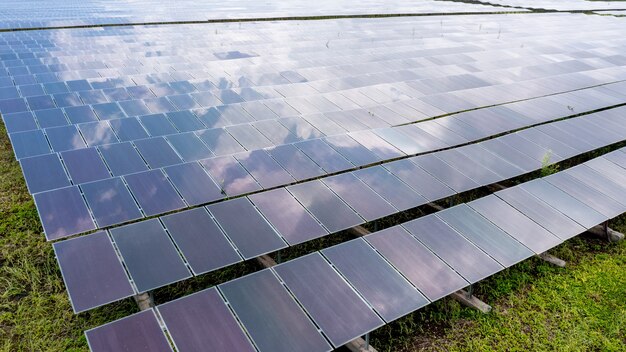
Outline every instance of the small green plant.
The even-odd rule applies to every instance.
[[[550,159],[551,159],[552,154],[552,150],[548,150],[545,154],[542,160],[542,166],[540,171],[541,175],[541,177],[544,177],[555,173],[559,171],[559,165],[551,163]]]

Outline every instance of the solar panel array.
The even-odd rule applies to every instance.
[[[111,285],[104,279],[99,285],[98,274],[106,272],[101,266],[111,268],[113,260],[103,260],[89,256],[64,257],[62,248],[81,247],[96,237],[107,238],[106,232],[55,243],[61,269],[75,270],[72,275],[63,274],[75,311],[82,311],[110,302],[112,297],[121,299],[139,292],[147,291],[265,254],[375,220],[454,195],[540,169],[549,155],[553,161],[560,161],[622,141],[626,135],[626,108],[616,108],[575,118],[542,125],[478,143],[401,160],[259,193],[161,217],[112,229],[110,233],[121,255],[115,266],[119,273],[119,285]],[[82,296],[85,282],[91,280],[88,291],[96,289],[102,296]],[[115,251],[111,243],[104,248],[114,259]],[[136,290],[117,290],[121,286],[127,287],[132,280]],[[128,270],[131,280],[123,276],[123,264]],[[559,234],[560,225],[551,230]]]
[[[602,10],[615,10],[626,9],[626,5],[621,1],[582,0],[569,0],[565,1],[553,0],[535,0],[531,1],[517,0],[505,0],[485,1],[479,0],[478,3],[488,4],[492,5],[509,6],[518,9],[546,10],[567,11],[579,11]]]
[[[623,25],[618,18],[568,14],[524,14],[335,19],[331,20],[125,26],[0,32],[0,113],[41,219],[45,235],[53,244],[74,312],[81,312],[347,229],[538,170],[547,165],[624,142],[626,134],[626,61]],[[93,351],[118,350],[184,351],[210,348],[235,351],[327,351],[560,243],[625,212],[626,151],[622,149],[553,175],[536,180],[283,263],[88,331],[88,344]],[[205,20],[237,17],[241,18],[389,13],[493,12],[503,7],[443,1],[408,2],[392,7],[374,0],[349,6],[338,2],[307,3],[195,2],[157,5],[145,0],[115,4],[90,0],[78,2],[7,2],[0,4],[0,28],[24,28]]]
[[[399,157],[456,145],[495,133],[493,129],[473,133],[455,119],[414,126],[393,127],[452,112],[620,81],[625,74],[620,53],[623,37],[611,41],[611,47],[589,57],[588,52],[605,45],[607,38],[619,37],[602,21],[590,20],[589,42],[567,41],[564,16],[552,16],[556,33],[537,48],[523,46],[534,36],[522,29],[530,21],[523,16],[512,20],[504,41],[489,24],[467,32],[471,20],[459,20],[448,28],[432,18],[416,20],[398,19],[377,20],[378,37],[372,37],[366,30],[374,20],[342,20],[286,32],[284,23],[247,24],[245,29],[232,24],[158,27],[73,30],[49,48],[51,31],[5,33],[2,60],[6,73],[0,108],[31,193],[35,193],[47,238],[54,239],[295,182]],[[508,120],[493,126],[499,132],[531,124],[534,118],[506,112]],[[225,40],[231,42],[240,34],[247,51],[210,48]],[[498,119],[496,109],[493,115],[465,116],[475,125]],[[619,94],[598,87],[602,100],[619,100]],[[56,198],[68,205],[57,214],[47,214]],[[208,41],[196,29],[216,28],[215,40]],[[559,96],[572,110],[579,106],[577,100]],[[116,54],[94,56],[96,52],[108,51],[115,46]],[[413,50],[416,40],[427,49]],[[128,60],[121,60],[119,52],[127,52]],[[283,43],[300,43],[298,48]],[[45,165],[46,177],[39,176]],[[146,192],[156,186],[158,193]],[[215,60],[205,61],[208,53]],[[346,65],[356,60],[360,65]]]
[[[86,332],[93,350],[99,351],[103,340],[115,349],[125,346],[141,346],[147,341],[161,341],[163,350],[171,350],[154,314],[159,313],[178,351],[199,350],[208,346],[221,350],[252,350],[251,342],[261,351],[329,351],[474,282],[479,281],[532,255],[541,253],[586,230],[625,212],[626,149],[621,149],[565,171],[527,182],[491,195],[304,256],[194,294]],[[114,341],[121,332],[132,335],[126,340]]]
[[[381,14],[422,14],[445,13],[501,12],[512,11],[505,7],[449,1],[423,0],[390,4],[380,0],[369,0],[356,3],[345,1],[331,1],[327,0],[314,3],[300,0],[285,1],[263,1],[240,0],[227,2],[219,1],[204,1],[182,0],[174,2],[164,2],[152,0],[117,1],[113,3],[105,0],[65,0],[52,2],[44,0],[8,0],[0,3],[0,29],[57,27],[143,23],[178,22],[217,20],[277,18]]]

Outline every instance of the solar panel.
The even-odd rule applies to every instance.
[[[29,192],[32,194],[44,191],[70,186],[70,183],[59,158],[56,154],[46,154],[43,155],[26,158],[20,160],[20,164]]]
[[[437,216],[492,257],[505,267],[511,266],[533,255],[529,249],[503,231],[498,227],[464,204],[463,204],[438,212]]]
[[[214,270],[239,262],[241,259],[222,231],[204,208],[198,208],[164,216],[160,218],[174,242],[179,249],[190,266],[194,274],[198,275],[207,272]]]
[[[148,216],[164,213],[170,211],[184,208],[186,206],[174,188],[168,181],[166,177],[161,170],[152,170],[144,172],[123,176],[130,190],[142,209],[143,213]]]
[[[246,151],[225,129],[219,128],[214,128],[212,129],[208,129],[195,132],[198,136],[210,149],[215,155],[226,155]]]
[[[77,186],[71,186],[69,187],[61,188],[50,191],[38,193],[33,196],[42,224],[47,240],[54,240],[95,229],[96,227]]]
[[[317,238],[329,234],[287,190],[282,188],[255,194],[247,196],[290,245],[293,245]]]
[[[480,187],[480,185],[451,166],[435,156],[429,154],[411,158],[409,160],[444,183],[458,193],[460,193],[472,189]]]
[[[92,212],[99,228],[102,228],[142,218],[142,215],[133,198],[121,179],[119,177],[82,184],[80,188],[83,192],[88,205]]]
[[[114,176],[118,176],[144,171],[148,169],[141,157],[132,145],[126,141],[122,143],[118,143],[99,146],[98,149],[110,170]]]
[[[332,233],[347,229],[363,223],[363,219],[359,216],[319,180],[316,180],[287,187],[287,189],[309,212],[315,216],[326,229]]]
[[[405,210],[428,203],[426,199],[419,194],[415,192],[409,187],[381,166],[377,166],[359,170],[352,173],[385,199],[398,210]]]
[[[565,173],[572,176],[578,180],[591,187],[620,202],[626,199],[626,190],[620,185],[607,178],[603,175],[584,165],[573,167],[565,171]]]
[[[374,163],[381,160],[377,156],[349,136],[347,135],[334,135],[336,136],[331,136],[324,139],[326,143],[336,150],[355,166],[362,166]]]
[[[503,269],[503,267],[440,219],[432,214],[403,224],[403,227],[409,231],[415,237],[466,279],[471,283],[479,281]]]
[[[46,135],[50,144],[55,152],[60,152],[84,148],[87,147],[77,128],[73,125],[68,126],[64,126],[48,128],[46,130]]]
[[[544,180],[552,185],[557,187],[571,196],[602,214],[608,218],[613,218],[624,212],[626,207],[622,204],[598,191],[579,181],[566,173],[557,173],[544,178]]]
[[[269,270],[263,270],[223,284],[218,287],[259,350],[264,351],[289,352],[330,351],[332,348],[314,325],[280,282]]]
[[[540,225],[558,237],[564,240],[568,239],[579,233],[584,232],[584,228],[552,207],[532,195],[521,188],[517,187],[513,187],[496,193],[497,196]]]
[[[317,164],[328,173],[332,173],[346,170],[355,167],[340,154],[320,139],[314,139],[294,144],[294,145],[303,152]]]
[[[247,198],[243,197],[213,204],[207,207],[225,233],[239,250],[244,259],[250,259],[268,253],[273,252],[286,247],[287,245]]]
[[[385,324],[378,316],[322,257],[318,252],[273,267],[273,269],[287,286],[291,292],[329,339],[336,348],[362,335]]]
[[[146,162],[152,169],[182,163],[181,159],[163,137],[157,137],[155,138],[143,139],[134,141],[135,146]]]
[[[502,180],[502,176],[483,166],[455,149],[450,149],[437,153],[437,157],[449,165],[458,170],[481,186],[488,185]]]
[[[216,289],[211,288],[159,306],[158,310],[171,336],[177,351],[195,351],[209,348],[213,351],[251,351],[256,351],[239,325]]]
[[[401,226],[395,226],[384,230],[379,231],[365,237],[367,241],[430,300],[435,301],[470,284],[465,280],[443,261],[412,236]]]
[[[287,184],[296,181],[264,150],[254,150],[256,151],[246,152],[233,155],[240,163],[257,181],[265,189]]]
[[[261,187],[249,173],[231,156],[224,156],[205,159],[199,161],[208,172],[211,177],[226,194],[228,196],[234,196],[255,191],[261,190]]]
[[[362,239],[358,239],[335,246],[322,251],[322,253],[331,263],[380,315],[385,321],[389,322],[414,311],[426,305],[430,302],[418,291]]]
[[[110,178],[110,173],[95,148],[86,148],[71,151],[67,151],[60,154],[71,178],[74,184],[78,184]]]
[[[291,144],[283,145],[267,149],[267,151],[296,181],[300,181],[321,176],[325,173],[321,168],[310,159],[301,151]]]
[[[179,155],[186,161],[194,161],[211,157],[214,155],[195,134],[189,132],[187,133],[183,133],[171,135],[167,137],[168,141]]]
[[[194,162],[170,166],[163,169],[175,187],[189,205],[195,205],[204,204],[224,198],[222,191],[209,176],[199,164]]]
[[[149,309],[98,327],[85,331],[90,350],[94,352],[115,351],[135,351],[146,350],[158,352],[171,352],[172,349],[163,331],[160,327],[153,309]]]
[[[551,233],[493,194],[470,202],[466,204],[523,244],[538,254],[542,253],[560,244],[562,240]]]
[[[608,220],[608,218],[594,210],[590,207],[579,201],[565,192],[553,186],[549,183],[543,180],[533,180],[518,186],[550,205],[559,211],[583,226],[588,229]]]
[[[126,274],[106,233],[100,231],[93,234],[55,243],[54,248],[55,252],[74,312],[80,312],[133,295],[134,291],[129,282]]]
[[[92,122],[84,123],[77,125],[80,131],[88,146],[94,146],[107,144],[119,142],[115,134],[109,124],[105,121],[100,121],[96,122]]]
[[[158,219],[149,220],[111,229],[110,233],[121,255],[125,265],[139,293],[191,277],[190,273]]]

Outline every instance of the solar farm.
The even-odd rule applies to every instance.
[[[451,330],[450,323],[434,323],[423,317],[446,316],[453,305],[478,322],[516,309],[488,292],[494,287],[508,287],[507,296],[522,296],[544,278],[580,276],[576,250],[592,261],[612,258],[623,267],[626,200],[626,41],[626,3],[579,0],[409,1],[394,3],[372,0],[355,3],[340,1],[176,1],[28,0],[0,2],[0,113],[2,117],[1,246],[0,346],[7,351],[240,351],[281,352],[421,350],[420,343],[394,344],[398,334],[426,336],[430,341]],[[624,350],[625,274],[594,290],[589,305],[609,302],[608,291],[617,290],[621,305],[609,307],[617,326],[601,345],[579,346],[581,350]],[[532,339],[543,339],[525,329],[521,349],[534,349]],[[516,350],[504,336],[486,349]],[[30,325],[28,307],[46,312]],[[546,300],[555,304],[565,298],[553,296]],[[42,301],[19,304],[37,295]],[[552,319],[568,319],[563,311]]]

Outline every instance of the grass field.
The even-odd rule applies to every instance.
[[[444,299],[375,332],[372,337],[372,344],[381,351],[449,350],[454,351],[500,350],[505,351],[528,350],[532,351],[545,350],[573,351],[577,350],[608,351],[626,350],[626,243],[610,244],[598,239],[577,238],[555,249],[553,253],[568,261],[567,269],[555,268],[534,258],[524,262],[481,283],[476,289],[476,295],[494,306],[494,313],[481,315],[449,299]],[[129,299],[78,315],[72,312],[51,245],[45,241],[33,202],[26,189],[18,163],[14,159],[4,126],[0,125],[0,347],[2,351],[86,351],[87,347],[83,331],[137,311],[135,303]],[[155,294],[157,302],[161,302],[256,269],[249,262],[161,290]],[[618,230],[626,232],[626,222],[623,217],[611,225]]]

